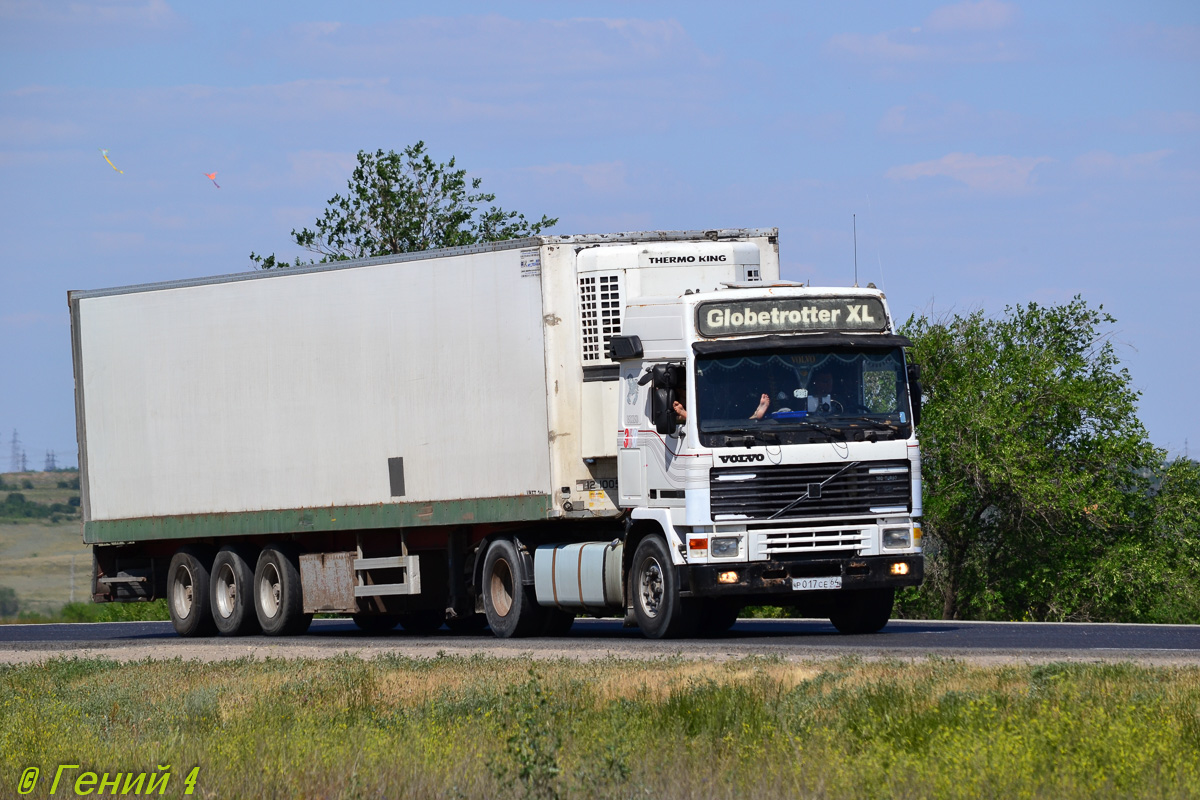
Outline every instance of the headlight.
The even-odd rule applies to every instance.
[[[713,537],[710,542],[710,556],[713,558],[730,558],[738,556],[740,537]]]
[[[886,548],[896,549],[907,548],[911,546],[911,532],[909,528],[887,528],[883,530],[883,546]]]

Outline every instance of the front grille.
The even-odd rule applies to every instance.
[[[714,521],[769,519],[802,496],[808,495],[776,519],[804,519],[849,515],[875,515],[908,512],[911,508],[911,485],[908,460],[877,462],[860,462],[856,464],[755,465],[712,469],[711,475],[711,511]]]

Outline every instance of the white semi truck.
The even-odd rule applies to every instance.
[[[318,611],[347,614],[366,630],[489,628],[501,637],[562,634],[577,615],[619,616],[651,638],[720,633],[750,604],[795,606],[849,633],[875,632],[888,623],[895,589],[921,582],[920,388],[881,292],[873,288],[816,288],[780,281],[775,228],[550,236],[323,265],[70,293],[84,538],[94,548],[93,597],[97,602],[166,599],[175,628],[183,636],[300,633]]]

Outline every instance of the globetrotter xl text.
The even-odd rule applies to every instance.
[[[867,297],[850,298],[830,298],[763,300],[742,302],[713,302],[701,304],[697,313],[697,326],[702,335],[717,336],[755,332],[794,332],[820,330],[884,330],[887,324],[879,299]]]

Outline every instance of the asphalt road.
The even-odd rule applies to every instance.
[[[241,657],[317,657],[351,651],[366,656],[386,652],[415,656],[484,653],[503,656],[598,658],[612,656],[634,658],[669,656],[734,658],[756,655],[779,656],[791,659],[822,658],[857,655],[869,658],[920,658],[938,656],[988,662],[1067,660],[1106,660],[1200,664],[1200,626],[1057,623],[998,623],[896,620],[876,635],[842,636],[825,620],[741,620],[722,638],[648,642],[634,629],[623,628],[619,620],[580,619],[566,637],[500,640],[488,633],[455,633],[444,630],[432,636],[416,636],[400,629],[384,634],[365,634],[347,620],[315,620],[308,634],[300,637],[217,637],[209,639],[181,639],[167,622],[33,625],[0,625],[0,662],[26,662],[59,655],[86,655],[136,659],[145,657],[214,660]]]

